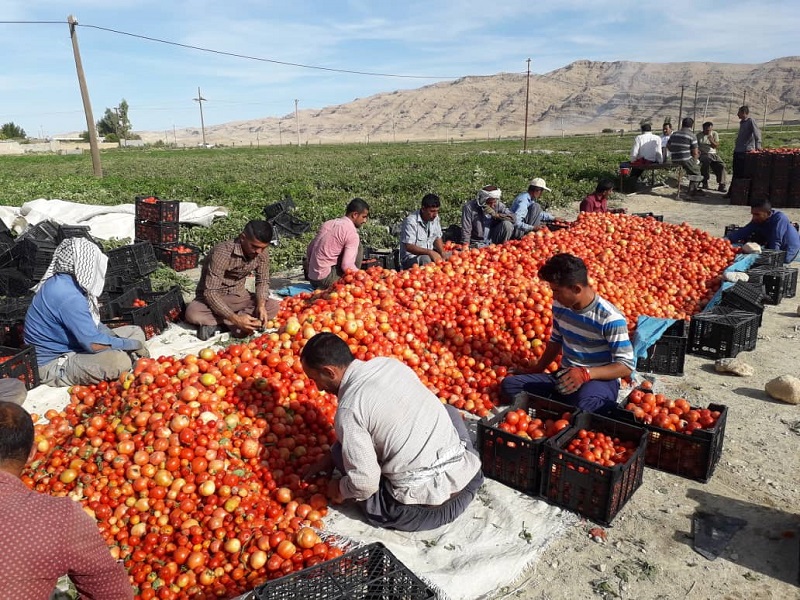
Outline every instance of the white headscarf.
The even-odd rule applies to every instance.
[[[54,253],[52,260],[40,282],[32,290],[37,293],[44,283],[55,274],[62,273],[73,275],[80,288],[87,294],[87,300],[91,315],[96,323],[100,322],[98,298],[102,293],[104,287],[108,258],[97,245],[85,238],[67,238],[59,244]]]
[[[486,186],[480,190],[477,195],[477,203],[481,208],[485,207],[487,200],[491,198],[499,200],[501,198],[502,194],[501,190],[493,186]],[[488,190],[486,188],[495,188]]]

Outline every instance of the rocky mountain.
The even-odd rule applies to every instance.
[[[657,129],[666,118],[677,124],[683,89],[683,115],[714,121],[718,129],[736,125],[736,108],[745,101],[759,124],[766,121],[773,124],[800,119],[800,56],[776,59],[762,64],[735,64],[702,62],[660,63],[577,61],[549,73],[530,76],[528,136],[599,132],[603,129],[636,129],[642,120],[651,120]],[[300,110],[298,116],[301,143],[352,143],[421,140],[463,140],[523,136],[527,76],[503,73],[484,77],[469,76],[416,89],[388,92],[326,108]],[[207,143],[232,145],[297,143],[296,116],[292,113],[279,118],[268,118],[206,126]],[[202,140],[200,128],[176,130],[177,145],[195,146]],[[144,140],[153,142],[164,137],[164,132],[140,132]]]

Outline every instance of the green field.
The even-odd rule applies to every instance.
[[[317,226],[326,219],[341,215],[348,200],[359,195],[370,203],[373,217],[362,233],[367,245],[385,247],[397,244],[387,230],[417,206],[424,193],[436,192],[442,197],[442,224],[459,222],[461,206],[483,185],[493,184],[502,188],[507,204],[526,187],[529,178],[543,176],[553,191],[543,198],[556,206],[577,202],[592,190],[599,177],[615,177],[619,163],[627,159],[633,140],[632,134],[531,139],[528,146],[530,153],[521,154],[521,141],[424,144],[394,144],[216,149],[138,149],[103,151],[103,179],[93,178],[90,154],[78,156],[38,155],[0,156],[0,204],[17,206],[36,198],[57,198],[90,204],[131,203],[136,195],[153,194],[162,198],[196,202],[201,205],[222,205],[230,209],[230,217],[216,222],[211,228],[182,229],[182,237],[205,248],[222,239],[233,237],[248,219],[260,217],[263,207],[290,195],[298,207],[298,216],[312,223],[312,230],[302,237],[284,241],[272,253],[275,269],[295,266]],[[766,131],[763,138],[767,147],[800,145],[800,131]],[[730,160],[734,131],[722,133],[721,155]]]

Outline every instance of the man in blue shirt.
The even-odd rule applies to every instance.
[[[421,266],[433,262],[439,262],[449,257],[449,253],[445,253],[442,238],[442,231],[439,217],[440,199],[436,194],[425,194],[422,200],[420,209],[408,215],[403,222],[400,237],[399,256],[402,269],[410,268],[416,264]]]
[[[25,342],[35,346],[41,382],[53,386],[85,385],[116,378],[131,368],[132,362],[128,352],[146,353],[144,346],[145,336],[141,328],[133,326],[120,327],[113,332],[100,323],[97,299],[104,287],[107,258],[95,244],[84,238],[67,238],[57,248],[51,263],[42,280],[35,288],[36,293],[25,317]]]
[[[763,201],[751,207],[751,221],[746,225],[729,233],[725,238],[734,243],[741,243],[753,241],[768,249],[775,250],[782,250],[786,252],[785,263],[788,264],[797,258],[800,251],[800,235],[784,213],[773,209],[768,201]]]
[[[525,235],[540,228],[544,221],[552,221],[553,219],[551,215],[544,211],[538,201],[544,191],[552,191],[547,187],[544,178],[534,178],[530,183],[526,192],[519,194],[514,200],[511,206],[511,211],[515,214],[516,220],[514,230],[513,239],[520,239]]]

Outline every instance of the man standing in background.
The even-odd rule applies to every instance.
[[[673,132],[671,123],[668,121],[663,124],[662,129],[661,143],[662,155],[662,162],[669,162],[670,158],[670,154],[667,148],[667,145],[671,136]]]
[[[699,158],[701,167],[701,173],[703,177],[702,185],[702,189],[709,189],[708,183],[710,176],[710,171],[714,172],[718,186],[718,191],[722,192],[726,192],[726,178],[727,176],[725,166],[717,152],[719,145],[719,137],[716,131],[713,131],[713,122],[705,122],[702,126],[702,131],[697,134],[697,138],[700,154]]]
[[[732,179],[744,178],[744,162],[746,152],[753,150],[760,150],[762,147],[762,138],[761,133],[757,125],[749,115],[749,108],[746,104],[739,108],[737,115],[740,120],[739,130],[737,136],[733,153],[732,174]],[[730,198],[730,190],[725,196]]]

